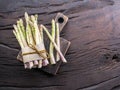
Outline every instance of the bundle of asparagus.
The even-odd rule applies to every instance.
[[[34,15],[28,16],[28,15],[26,12],[25,15],[26,27],[23,23],[23,21],[24,20],[20,19],[17,21],[17,25],[13,25],[14,28],[13,32],[20,45],[22,51],[22,55],[25,68],[29,68],[29,69],[37,67],[40,68],[43,66],[47,66],[49,63],[52,64],[56,64],[56,62],[60,60],[60,56],[63,62],[67,62],[60,50],[60,45],[59,26],[57,22],[56,24],[54,20],[52,20],[52,27],[51,34],[49,33],[47,29],[44,25],[40,25],[40,29],[39,27],[37,19],[38,19],[38,15]],[[48,36],[50,40],[49,53],[47,52],[44,44],[44,39],[43,32],[44,30],[47,36]],[[54,52],[56,49],[57,53],[54,53]],[[50,61],[50,62],[48,61],[49,59]]]

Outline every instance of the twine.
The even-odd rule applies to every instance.
[[[49,55],[46,50],[39,50],[34,46],[36,45],[29,44],[29,47],[33,49],[34,50],[36,51],[32,52],[25,53],[21,54],[24,56],[25,55],[33,54],[37,53],[40,57],[45,58],[43,59],[49,58]],[[42,54],[45,53],[47,54],[47,57]]]

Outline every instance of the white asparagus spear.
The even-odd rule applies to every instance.
[[[60,49],[60,36],[59,25],[60,24],[56,23],[56,43],[59,49]],[[59,61],[60,59],[59,53],[57,51],[56,53],[56,61]]]
[[[50,43],[49,50],[50,60],[51,64],[56,64],[54,54],[54,46],[51,40]],[[54,42],[55,42],[55,22],[56,21],[52,20],[52,25],[51,36]]]
[[[16,30],[12,32],[15,34],[15,35],[22,49],[23,48],[27,46],[27,44],[25,39],[25,35],[24,37],[23,34],[25,32],[21,31],[20,25],[19,27],[20,23],[18,20],[17,25],[18,26],[14,25],[13,24],[14,29]],[[26,68],[28,68],[30,67],[26,67],[28,66],[24,64],[25,69]],[[31,65],[30,64],[30,66],[31,66]]]
[[[30,18],[29,17],[27,13],[25,11],[25,15],[26,25],[26,34],[28,46],[30,44],[34,45],[32,44],[36,44],[35,43],[33,39],[32,33],[29,23]],[[29,66],[32,68],[34,64],[32,63],[34,62],[29,63],[31,62],[28,62]]]
[[[31,19],[33,23],[33,25],[35,29],[35,35],[34,35],[36,43],[36,47],[37,45],[38,47],[37,46],[38,50],[45,50],[44,42],[43,37],[43,30],[40,28],[39,30],[37,19],[38,16],[37,15],[35,16],[31,16]],[[47,59],[48,58],[44,59],[43,60],[43,61],[45,64],[46,65],[49,63]],[[40,53],[44,56],[47,57],[46,52],[44,53]],[[40,47],[39,48],[39,46],[40,46]]]
[[[43,27],[44,32],[45,31],[49,38],[52,42],[55,48],[59,54],[61,58],[62,61],[66,63],[67,61],[63,55],[58,47],[52,38],[46,27],[43,25],[40,26]]]
[[[42,60],[39,60],[38,68],[41,68],[42,66]]]
[[[44,39],[43,32],[43,28],[41,26],[39,30],[42,40],[43,44],[44,44]],[[43,66],[47,66],[49,63],[48,58],[44,58],[46,59],[43,59],[43,63],[42,64]],[[47,54],[45,53],[42,54],[46,57],[47,57]],[[43,45],[43,47],[46,51],[45,46],[45,45]]]

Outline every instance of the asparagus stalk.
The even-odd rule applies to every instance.
[[[19,29],[22,33],[21,35],[23,36],[25,41],[23,42],[26,42],[25,48],[26,47],[28,46],[27,43],[26,32],[23,24],[23,20],[21,19],[20,18],[17,25]],[[26,63],[28,64],[24,63],[24,67],[30,69],[33,67],[33,63],[31,62]]]
[[[67,62],[60,50],[54,41],[52,37],[45,26],[43,25],[41,25],[41,26],[46,33],[53,44],[55,48],[59,54],[61,58],[61,59],[63,62]]]
[[[35,45],[35,41],[33,35],[32,31],[33,33],[33,30],[30,25],[29,20],[30,22],[30,18],[26,12],[25,14],[26,26],[27,37],[29,38],[27,38],[28,44],[29,45]]]
[[[60,49],[60,34],[59,29],[59,25],[60,24],[56,23],[56,43],[59,49]],[[59,53],[57,51],[56,53],[56,61],[59,61],[60,59]]]
[[[56,64],[54,54],[54,46],[52,42],[50,42],[50,44],[49,48],[50,46],[49,50],[50,60],[51,64]],[[52,27],[51,36],[53,41],[55,41],[55,22],[56,21],[52,20]]]
[[[32,14],[31,19],[31,20],[33,24],[33,26],[35,30],[34,37],[36,42],[36,46],[38,46],[38,49],[42,50],[46,50],[45,49],[43,37],[43,30],[40,29],[39,31],[39,29],[37,20],[38,16],[37,15],[33,16]],[[44,65],[47,65],[49,63],[47,59],[45,59],[47,58],[43,59]],[[43,56],[46,57],[47,57],[46,53],[42,53]],[[41,60],[40,63],[38,64],[41,64]],[[39,65],[40,67],[42,66],[40,65]],[[39,47],[40,46],[42,47]]]
[[[37,21],[36,18],[38,17],[36,17],[32,15],[31,14],[31,19],[30,17],[31,21],[29,22],[32,28],[33,35],[35,42],[35,44],[37,44],[41,41],[41,37],[39,31],[39,29],[37,25]]]
[[[27,39],[26,37],[28,45],[35,45],[35,42],[34,42],[32,33],[31,28],[29,22],[30,18],[26,12],[25,13],[26,26],[26,35]],[[33,66],[34,65],[33,62],[28,62],[28,66],[30,67],[27,67],[31,69]]]
[[[24,46],[20,38],[19,33],[18,33],[14,30],[13,29],[14,36],[15,34],[17,41],[18,39],[19,44],[21,47],[22,49]]]
[[[22,32],[26,40],[26,32],[23,24],[23,20],[21,19],[19,19],[19,24]]]
[[[18,25],[13,25],[14,29],[14,35],[16,32],[16,38],[17,38],[19,42],[21,47],[25,47],[26,45],[26,43],[23,36],[21,35],[22,33],[17,26]]]
[[[43,46],[44,50],[45,48],[44,41],[43,30],[41,26],[39,30],[41,35]],[[43,60],[42,65],[45,66],[49,64],[48,59],[46,58],[44,59]],[[47,55],[48,54],[44,53],[44,56],[47,57]]]
[[[42,60],[39,60],[38,68],[42,68]]]
[[[24,48],[25,46],[27,46],[26,40],[25,40],[25,36],[22,35],[25,33],[25,31],[23,31],[24,29],[20,29],[20,26],[19,25],[21,24],[22,26],[21,21],[20,22],[18,21],[17,25],[13,25],[13,26],[15,30],[13,30],[13,32],[17,39],[21,47],[21,48]],[[28,68],[26,64],[24,64],[25,68]],[[23,27],[22,28],[23,28]],[[22,30],[22,31],[21,30]]]
[[[20,34],[21,39],[23,43],[24,47],[28,46],[26,42],[26,39],[24,35],[25,32],[22,32],[22,28],[21,30],[20,25],[21,22],[19,21],[17,21],[17,25],[18,31]]]
[[[28,46],[28,43],[27,43],[27,36],[26,36],[26,31],[24,26],[23,21],[22,19],[19,19],[19,25]],[[29,66],[27,67],[26,63],[24,63],[24,66],[25,68],[29,68],[29,66],[31,66],[31,65],[29,65],[29,63],[28,64]]]
[[[37,15],[35,18],[32,14],[31,19],[33,26],[34,30],[35,28],[34,37],[36,45],[39,45],[41,42],[41,37],[39,31],[39,29],[37,25]],[[38,60],[38,68],[41,68],[42,66],[41,60]]]

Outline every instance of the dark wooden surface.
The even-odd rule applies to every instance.
[[[0,0],[0,90],[120,90],[120,0]],[[23,17],[25,10],[30,14],[35,14],[35,13],[39,14],[39,23],[42,23],[49,27],[51,19],[55,17],[58,12],[62,12],[69,17],[69,21],[67,25],[62,32],[61,36],[70,41],[71,41],[71,45],[68,52],[66,56],[65,56],[68,61],[68,63],[61,66],[57,76],[52,76],[45,73],[38,69],[26,70],[23,68],[23,64],[17,61],[16,57],[20,49],[20,48],[12,32],[13,26],[11,25],[15,24],[16,20]]]

